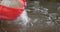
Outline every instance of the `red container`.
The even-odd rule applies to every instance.
[[[22,13],[24,10],[25,9],[20,9],[8,7],[1,5],[0,6],[0,20],[14,20],[18,18],[16,17],[19,17]],[[25,0],[22,0],[22,1],[24,5],[22,8],[25,7]]]

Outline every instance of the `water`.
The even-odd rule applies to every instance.
[[[58,12],[60,8],[59,7],[60,3],[56,2],[52,2],[42,1],[43,2],[39,1],[41,2],[37,1],[32,1],[28,3],[30,3],[30,6],[29,4],[27,9],[29,9],[28,13],[29,17],[33,20],[30,22],[32,24],[27,28],[27,32],[59,32],[60,30],[59,26],[60,28],[60,24],[57,23],[60,23],[60,18],[59,20],[60,15],[59,17],[60,12]],[[33,2],[33,5],[32,3]]]
[[[16,27],[16,30],[17,28],[20,28],[18,29],[19,31],[22,30],[22,32],[60,32],[60,3],[57,2],[54,2],[54,1],[52,2],[52,0],[51,0],[51,2],[45,1],[44,0],[41,1],[31,1],[31,2],[28,2],[28,5],[26,9],[28,13],[28,15],[30,17],[30,22],[29,23],[27,23],[27,26],[24,26],[22,27],[20,26],[20,24],[17,24],[13,22],[9,22],[10,24],[9,24],[9,27],[10,25],[14,27]],[[7,22],[1,22],[1,23],[5,23],[5,24],[3,24],[3,28],[6,27],[6,25],[8,26],[8,24],[6,24],[8,21]],[[11,32],[12,30],[10,30]],[[19,29],[21,29],[19,30]],[[2,25],[2,24],[1,25]],[[5,26],[4,25],[5,25]],[[14,26],[15,25],[15,26]],[[16,27],[17,26],[17,27]],[[23,29],[22,29],[23,28]]]

